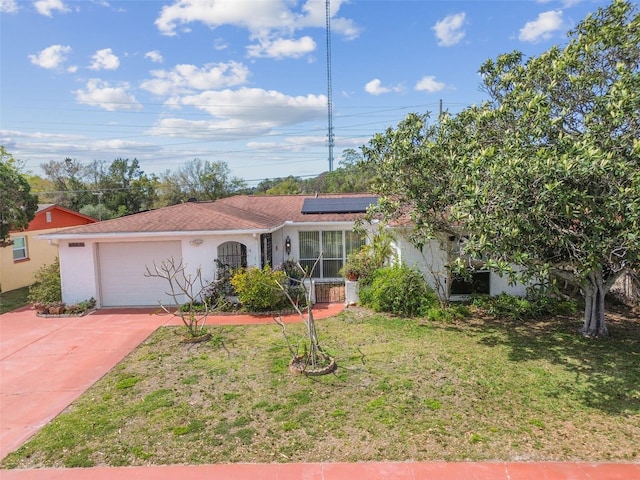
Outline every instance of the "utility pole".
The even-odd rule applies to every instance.
[[[92,192],[93,195],[98,197],[98,207],[99,221],[102,221],[102,200],[103,192],[99,191],[101,192]]]
[[[331,61],[331,28],[330,21],[331,17],[330,8],[330,0],[325,0],[326,18],[326,34],[327,70],[327,95],[328,117],[328,137],[329,159],[329,172],[333,172],[333,152],[334,142],[333,123],[332,100],[332,84]]]

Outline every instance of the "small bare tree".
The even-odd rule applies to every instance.
[[[274,317],[274,319],[281,327],[293,358],[290,363],[291,370],[308,375],[322,375],[330,373],[336,370],[337,366],[334,359],[327,354],[322,348],[319,341],[316,329],[315,321],[313,317],[311,291],[307,286],[306,280],[311,278],[311,276],[322,256],[322,252],[309,273],[297,262],[297,267],[302,273],[302,278],[298,279],[292,278],[288,280],[298,284],[303,290],[306,305],[302,308],[296,300],[291,296],[290,292],[285,285],[277,283],[278,287],[283,291],[292,306],[300,316],[306,328],[307,341],[302,356],[297,350],[293,348],[287,337],[285,326],[280,317]]]
[[[169,291],[165,293],[173,299],[176,308],[173,309],[159,301],[161,310],[170,315],[179,316],[186,327],[189,335],[193,339],[200,339],[206,335],[206,321],[212,309],[216,307],[216,298],[212,299],[208,294],[215,287],[216,281],[208,282],[203,279],[201,269],[197,269],[194,275],[187,274],[185,265],[182,260],[176,262],[173,257],[158,264],[153,263],[153,269],[146,265],[145,277],[161,278],[167,281],[169,285]]]

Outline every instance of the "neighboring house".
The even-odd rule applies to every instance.
[[[9,234],[13,244],[9,246],[0,248],[0,289],[4,292],[28,286],[34,283],[34,274],[44,265],[52,264],[58,256],[58,245],[52,241],[37,239],[37,235],[57,232],[63,228],[88,224],[97,222],[97,220],[79,213],[54,204],[40,204],[35,214],[27,229],[22,231],[14,231]]]
[[[76,303],[94,297],[99,307],[132,306],[150,306],[172,301],[166,294],[168,286],[164,279],[145,277],[146,269],[170,259],[183,262],[192,276],[199,268],[205,280],[210,281],[220,277],[223,271],[245,266],[277,266],[289,259],[294,259],[304,266],[312,266],[322,251],[323,256],[313,274],[316,290],[324,284],[343,283],[338,273],[349,253],[356,251],[364,244],[365,238],[354,232],[355,223],[364,218],[368,206],[378,200],[369,194],[235,196],[211,202],[190,202],[48,234],[41,237],[59,242],[63,298],[66,303]],[[407,241],[399,240],[396,244],[400,258],[409,264],[431,260],[428,256],[423,258]]]

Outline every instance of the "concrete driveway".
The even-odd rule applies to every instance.
[[[77,398],[91,385],[105,374],[162,324],[167,322],[168,318],[142,313],[117,313],[65,318],[38,318],[31,309],[21,309],[0,315],[0,459],[17,448]]]

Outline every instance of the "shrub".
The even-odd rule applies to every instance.
[[[420,272],[403,264],[378,269],[374,274],[371,284],[360,289],[360,299],[361,303],[377,312],[385,312],[407,316],[415,316],[424,315],[431,307],[437,303],[437,296],[428,286]]]
[[[443,306],[439,304],[436,304],[427,309],[426,313],[424,315],[427,319],[438,322],[446,323],[464,319],[471,315],[469,308],[465,305],[453,305]]]
[[[53,264],[42,266],[34,275],[35,283],[29,289],[28,300],[32,303],[45,304],[61,303],[62,298],[59,260],[56,258]]]
[[[261,269],[256,267],[252,267],[235,271],[231,278],[231,283],[235,290],[244,309],[251,311],[271,311],[278,310],[289,303],[284,293],[278,286],[278,284],[283,285],[287,282],[287,277],[285,272],[281,270],[274,270],[268,265]]]
[[[238,305],[228,299],[225,290],[225,281],[217,281],[209,284],[203,292],[204,298],[209,309],[213,311],[224,312],[230,312],[238,309]],[[205,305],[201,304],[201,310],[205,310]]]
[[[479,296],[474,298],[473,305],[486,311],[494,317],[514,319],[515,320],[534,319],[557,315],[564,315],[576,313],[577,305],[575,301],[562,299],[548,294],[544,291],[535,291],[524,297],[520,297],[509,295],[504,293],[493,297],[485,296]]]
[[[304,275],[304,271],[300,267],[298,263],[295,259],[289,259],[284,261],[282,265],[278,268],[273,269],[276,270],[282,270],[286,275],[289,279],[298,280],[302,279]]]

